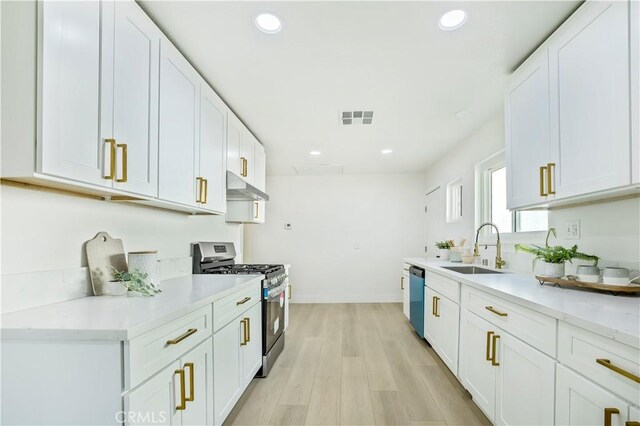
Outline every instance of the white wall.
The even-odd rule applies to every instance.
[[[378,175],[296,176],[275,176],[266,178],[270,200],[267,204],[266,225],[248,225],[245,230],[245,256],[248,261],[286,263],[291,264],[291,278],[294,302],[384,302],[401,300],[400,280],[403,257],[423,255],[424,190],[422,174],[382,174]],[[292,223],[293,230],[285,230],[284,223]]]
[[[100,201],[39,190],[14,187],[2,184],[1,189],[1,255],[1,274],[11,274],[81,267],[87,265],[82,244],[92,238],[100,231],[107,231],[113,238],[122,238],[125,251],[149,250],[159,250],[159,259],[190,256],[190,243],[201,240],[232,241],[242,254],[242,226],[225,223],[223,216],[197,216],[122,203]]]
[[[640,198],[634,198],[589,205],[551,210],[549,214],[549,226],[558,228],[558,239],[552,239],[549,243],[567,246],[578,244],[580,251],[597,255],[602,258],[601,265],[618,265],[636,269],[640,269]],[[497,115],[454,148],[450,153],[428,168],[426,173],[424,189],[427,190],[439,185],[445,190],[447,184],[459,178],[463,179],[463,219],[456,223],[445,223],[444,218],[441,225],[444,238],[458,240],[465,238],[471,243],[475,237],[475,165],[504,149],[504,132],[502,110]],[[515,255],[512,244],[505,244],[504,255],[509,269],[531,272],[531,256],[520,253]],[[563,238],[562,230],[567,220],[579,220],[581,225],[581,236],[579,240],[567,240]],[[495,249],[490,248],[483,255],[493,260]],[[443,210],[445,205],[444,199],[446,190],[441,191]],[[538,243],[544,243],[544,237],[539,237]],[[571,272],[571,266],[566,271]],[[473,246],[468,242],[467,247]]]

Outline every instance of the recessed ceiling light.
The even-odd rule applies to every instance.
[[[465,24],[467,20],[467,14],[465,11],[457,9],[458,10],[453,10],[446,13],[440,18],[439,23],[439,27],[443,30],[447,31],[454,30],[459,28]]]
[[[469,117],[473,114],[473,112],[469,110],[462,110],[457,112],[456,111],[455,116],[460,119],[461,119]]]
[[[310,151],[310,155],[316,156],[321,155],[321,152],[319,151],[313,150],[315,151]]]
[[[265,33],[270,34],[276,34],[282,30],[282,24],[280,19],[276,16],[270,13],[263,13],[258,15],[255,19],[255,23],[258,29]]]
[[[394,151],[390,149],[384,149],[380,152],[383,154],[390,154]]]

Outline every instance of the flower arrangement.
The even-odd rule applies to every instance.
[[[438,241],[440,242],[436,242],[435,245],[438,249],[446,250],[451,248],[452,246],[450,241]]]

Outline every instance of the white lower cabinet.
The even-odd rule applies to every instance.
[[[442,360],[453,373],[457,375],[458,369],[458,347],[459,325],[459,305],[431,288],[426,286],[425,291],[425,311],[424,315],[425,327],[425,337],[432,347]]]
[[[261,303],[256,303],[249,309],[220,329],[214,335],[214,397],[215,425],[222,424],[234,406],[261,366],[262,360],[262,343],[261,326],[262,322]]]
[[[464,311],[462,318],[460,352],[460,377],[464,386],[472,394],[474,401],[485,413],[493,423],[506,425],[527,424],[546,425],[553,424],[555,360],[473,314]]]
[[[623,400],[615,396],[596,384],[560,364],[557,369],[556,392],[556,425],[601,425],[624,426],[632,407]]]
[[[211,424],[213,416],[213,375],[211,370],[213,350],[211,337],[176,361],[172,363],[140,386],[125,395],[125,424],[198,425]]]

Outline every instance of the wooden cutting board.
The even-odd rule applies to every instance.
[[[127,271],[127,263],[121,239],[113,239],[107,232],[99,232],[94,238],[86,243],[86,253],[94,295],[103,295],[106,291],[108,282],[115,279],[113,278],[114,268],[120,271]]]

